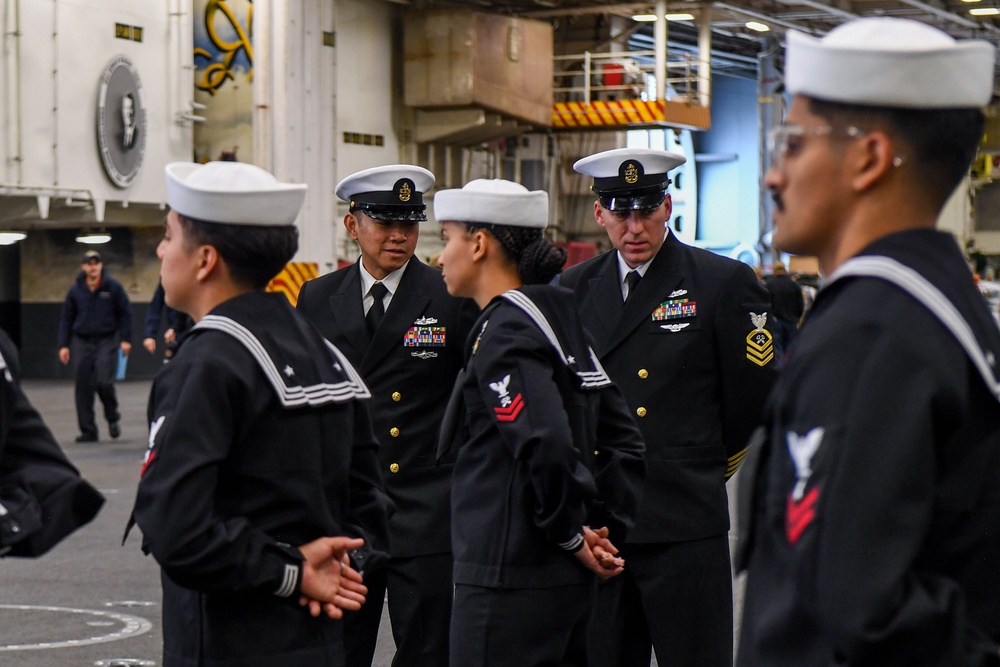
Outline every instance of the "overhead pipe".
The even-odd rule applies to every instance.
[[[715,7],[729,11],[787,28],[807,33],[816,33],[816,31],[808,27],[782,20],[775,17],[726,3],[722,2],[715,2]]]
[[[654,49],[655,53],[654,76],[656,83],[656,100],[666,100],[667,56],[667,22],[665,18],[667,4],[665,0],[657,0],[655,7],[656,20],[654,26]]]
[[[8,177],[10,164],[14,163],[16,172],[13,182],[18,185],[22,185],[23,167],[21,75],[21,45],[20,0],[15,0],[7,4],[7,14],[5,23],[9,27],[4,40],[4,48],[7,90],[6,95],[7,124],[8,128],[6,144],[8,170],[4,174]]]
[[[918,0],[898,0],[903,4],[911,6],[933,14],[939,17],[965,27],[976,29],[983,27],[978,23],[970,19],[967,19],[958,15]]]
[[[818,0],[776,0],[780,3],[785,5],[804,6],[823,11],[832,15],[847,19],[853,19],[860,18],[860,15],[819,2]]]
[[[706,6],[701,12],[698,18],[698,27],[699,31],[697,56],[698,60],[698,85],[697,89],[700,106],[707,108],[710,106],[711,92],[711,49],[712,45],[711,8]]]

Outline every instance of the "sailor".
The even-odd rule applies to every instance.
[[[994,45],[980,41],[959,42],[935,28],[907,19],[869,18],[843,24],[820,39],[789,31],[784,86],[793,97],[785,123],[771,133],[772,164],[764,180],[776,202],[774,243],[790,252],[817,256],[825,281],[788,356],[745,465],[740,487],[738,568],[749,572],[738,663],[746,667],[801,665],[1000,665],[1000,486],[995,482],[1000,462],[1000,332],[977,291],[961,249],[951,235],[933,229],[945,202],[966,175],[984,128],[983,107],[991,100],[994,82]]]
[[[149,396],[149,444],[132,515],[143,533],[143,549],[155,557],[162,570],[164,666],[343,664],[342,612],[359,608],[365,594],[360,571],[377,556],[364,548],[386,543],[388,501],[380,485],[375,440],[366,406],[370,392],[348,359],[292,308],[283,294],[264,294],[264,287],[294,255],[298,244],[295,223],[307,186],[281,183],[266,171],[247,163],[213,162],[207,164],[175,163],[166,166],[168,213],[158,252],[167,306],[188,314],[197,322],[173,361],[158,373]]]
[[[13,342],[0,328],[0,557],[40,557],[74,531],[93,520],[104,503],[104,497],[81,476],[78,470],[71,464],[37,410],[30,402],[21,383],[18,354]]]
[[[360,258],[354,264],[306,283],[300,293],[297,307],[358,369],[372,392],[371,410],[378,439],[381,474],[396,510],[389,520],[392,558],[384,569],[365,572],[370,599],[360,612],[348,614],[345,620],[349,667],[369,667],[373,659],[386,591],[396,653],[393,664],[417,667],[439,667],[448,663],[448,629],[452,602],[449,491],[453,465],[449,460],[438,465],[434,456],[437,435],[454,379],[463,363],[463,346],[478,309],[474,303],[449,296],[438,271],[414,257],[421,222],[427,220],[423,196],[435,185],[432,173],[418,166],[395,164],[366,169],[344,178],[336,187],[337,196],[350,204],[344,223],[348,235],[359,244]]]
[[[623,576],[601,586],[591,637],[591,662],[626,667],[649,667],[651,646],[660,664],[688,667],[728,667],[732,665],[733,609],[728,532],[729,524],[726,482],[742,462],[748,437],[756,423],[773,380],[774,350],[769,324],[770,298],[748,265],[681,243],[667,226],[671,211],[668,172],[685,162],[683,155],[661,150],[624,148],[606,151],[578,160],[573,169],[593,178],[595,220],[606,230],[615,249],[564,271],[559,283],[572,289],[603,366],[621,387],[646,441],[648,473],[637,524],[621,551],[629,565]]]
[[[451,628],[451,666],[497,667],[587,666],[586,636],[596,581],[619,576],[626,564],[614,554],[634,521],[644,467],[642,439],[618,388],[613,385],[589,345],[569,291],[548,284],[565,263],[565,251],[555,248],[541,235],[548,218],[548,196],[507,180],[480,180],[435,195],[435,210],[446,244],[439,261],[450,294],[472,298],[484,310],[475,326],[467,363],[454,393],[442,434],[442,449],[458,448],[452,497],[455,597]]]

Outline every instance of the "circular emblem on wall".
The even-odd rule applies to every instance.
[[[105,170],[110,179],[116,186],[124,188],[130,185],[138,175],[144,156],[146,137],[146,110],[142,96],[142,86],[134,64],[123,54],[114,58],[104,70],[99,91],[97,128],[99,149]]]

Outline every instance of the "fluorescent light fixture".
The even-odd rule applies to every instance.
[[[755,21],[749,21],[744,24],[749,29],[760,32],[766,32],[770,30],[769,26],[765,24]]]
[[[992,16],[1000,14],[1000,9],[987,7],[985,8],[974,8],[969,10],[969,14],[976,16]]]
[[[980,0],[962,0],[962,2],[967,3],[977,3],[982,1]]]
[[[26,238],[26,233],[15,231],[0,231],[0,246],[4,246],[11,245]]]
[[[663,17],[668,21],[690,21],[695,19],[694,15],[689,13],[669,13]],[[654,14],[638,14],[632,16],[632,19],[637,22],[655,22],[658,17]]]
[[[111,239],[111,235],[105,232],[99,233],[87,233],[77,236],[75,240],[79,243],[93,245],[108,243]]]

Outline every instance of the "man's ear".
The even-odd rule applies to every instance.
[[[357,228],[359,224],[359,221],[356,215],[352,213],[348,213],[344,219],[344,225],[351,239],[357,241],[358,239],[358,233]]]
[[[595,200],[594,205],[594,216],[597,223],[600,227],[605,227],[601,213],[603,208],[598,200]]]
[[[876,130],[861,137],[852,143],[852,147],[849,151],[849,164],[853,169],[851,183],[857,192],[864,192],[873,187],[895,168],[896,147],[891,138],[884,132]]]
[[[196,276],[199,282],[204,282],[214,275],[218,275],[222,259],[216,248],[211,245],[202,245],[196,250],[198,271]]]

